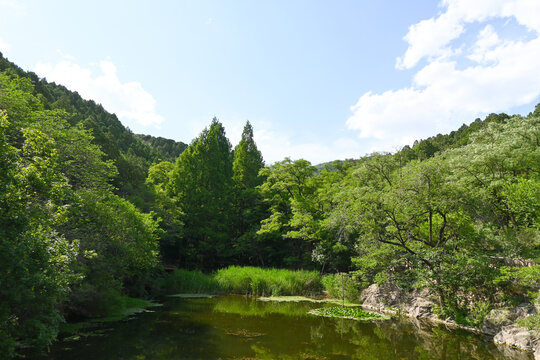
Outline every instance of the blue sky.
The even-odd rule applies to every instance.
[[[135,132],[170,138],[188,143],[216,116],[222,122],[233,145],[237,143],[246,119],[253,124],[257,143],[268,164],[287,157],[304,158],[314,163],[361,156],[374,151],[393,151],[418,139],[451,131],[491,112],[528,113],[540,99],[540,6],[538,0],[486,1],[449,0],[439,1],[136,1],[74,1],[0,0],[0,51],[18,65],[102,103],[106,109],[117,114],[123,123]]]

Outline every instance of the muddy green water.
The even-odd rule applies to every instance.
[[[371,322],[317,317],[306,313],[311,309],[327,305],[303,302],[297,303],[284,303],[264,302],[251,298],[239,296],[225,296],[205,299],[166,298],[163,306],[120,322],[97,324],[83,330],[79,335],[66,338],[56,343],[50,350],[49,354],[38,359],[116,360],[129,359],[139,360],[162,359],[521,359],[532,359],[531,354],[493,345],[481,336],[458,330],[450,330],[443,326],[404,318],[397,318],[385,321]]]

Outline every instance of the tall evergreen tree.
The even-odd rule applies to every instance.
[[[264,161],[261,153],[257,147],[253,137],[253,129],[249,121],[247,121],[243,131],[241,140],[234,150],[233,175],[233,179],[236,186],[242,189],[252,189],[262,184],[262,177],[259,176],[259,172],[264,166]]]
[[[230,209],[232,200],[231,195],[233,187],[232,176],[232,156],[231,145],[225,134],[224,126],[214,117],[209,128],[204,130],[181,155],[178,159],[172,174],[171,191],[176,198],[182,214],[182,220],[184,227],[179,252],[179,265],[183,267],[196,267],[200,269],[212,269],[225,265],[232,254],[230,243]]]
[[[233,180],[235,189],[234,194],[234,212],[235,218],[233,222],[234,246],[237,253],[237,260],[241,263],[253,265],[256,264],[263,265],[265,260],[262,260],[261,245],[256,233],[260,225],[260,221],[266,217],[266,209],[263,203],[261,193],[256,187],[263,183],[263,177],[259,175],[260,170],[264,167],[264,163],[262,155],[258,149],[253,137],[253,129],[248,120],[243,131],[241,140],[234,150],[233,173]]]

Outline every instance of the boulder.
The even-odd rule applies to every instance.
[[[373,284],[362,291],[360,299],[365,307],[379,311],[401,312],[417,318],[435,318],[432,309],[434,303],[430,298],[429,290],[425,289],[421,290],[405,291],[394,285],[388,284],[377,285]]]
[[[513,322],[511,318],[510,310],[506,309],[492,309],[486,317],[482,325],[482,332],[489,335],[493,336],[499,332],[503,326],[507,326],[512,324]]]
[[[527,329],[514,324],[505,326],[494,336],[493,341],[498,344],[501,344],[510,346],[525,350],[533,351],[536,339],[531,332]]]

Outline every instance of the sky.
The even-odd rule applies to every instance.
[[[233,146],[237,144],[246,120],[253,125],[257,144],[268,164],[285,159],[306,159],[315,164],[338,159],[357,158],[375,151],[393,152],[420,139],[449,132],[491,113],[528,114],[540,100],[540,0],[509,0],[377,1],[261,0],[255,1],[225,0],[131,1],[0,0],[0,52],[17,65],[77,92],[87,99],[93,99],[118,116],[122,123],[133,131],[190,143],[216,117],[222,122]]]

